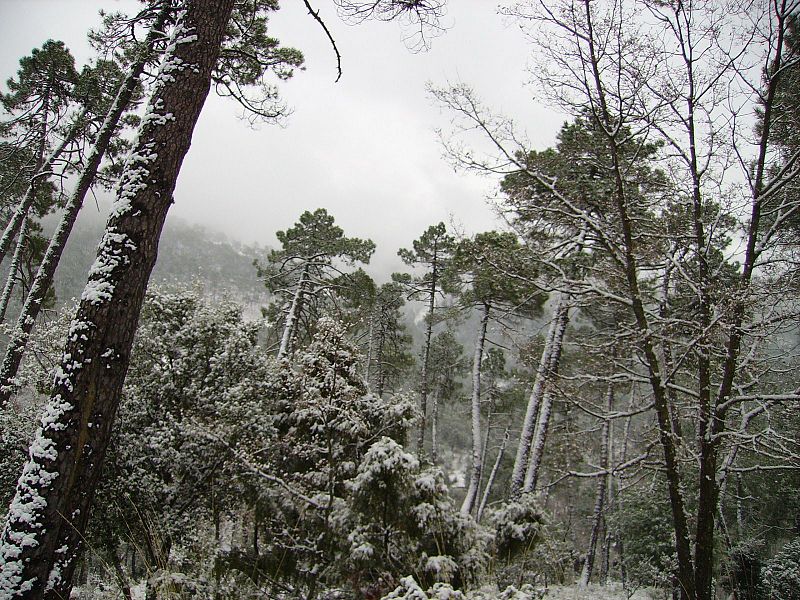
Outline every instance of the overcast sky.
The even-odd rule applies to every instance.
[[[486,104],[515,118],[538,148],[552,144],[561,119],[535,102],[535,89],[525,86],[530,50],[517,26],[497,14],[497,4],[490,0],[449,0],[446,33],[433,39],[428,52],[410,52],[403,40],[405,34],[398,24],[374,22],[348,26],[338,18],[330,0],[317,0],[317,4],[342,53],[343,78],[336,84],[335,57],[320,27],[307,15],[301,0],[284,0],[271,22],[270,34],[305,53],[306,68],[281,87],[282,96],[294,111],[284,127],[262,126],[254,130],[238,118],[240,110],[234,102],[209,95],[178,182],[171,215],[218,230],[247,243],[276,244],[274,232],[291,226],[303,211],[325,206],[348,235],[371,238],[379,245],[373,262],[380,271],[399,268],[396,249],[409,246],[431,223],[455,221],[469,234],[498,226],[486,201],[498,182],[455,171],[444,159],[435,129],[447,127],[451,117],[436,106],[424,90],[428,81],[438,86],[459,82],[471,85]],[[136,3],[129,0],[0,0],[0,75],[3,81],[16,72],[19,58],[50,38],[64,40],[81,66],[92,57],[85,40],[85,32],[99,22],[97,10],[136,10]]]

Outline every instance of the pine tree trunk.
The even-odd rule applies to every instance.
[[[424,442],[427,425],[427,402],[429,390],[428,376],[430,351],[434,316],[437,279],[437,271],[435,263],[432,272],[431,285],[429,292],[429,303],[426,327],[425,342],[423,349],[423,360],[421,378],[420,400],[419,409],[421,414],[417,440],[417,452],[420,459],[424,458]]]
[[[161,36],[166,19],[173,9],[168,3],[164,5],[144,43],[144,49],[131,66],[106,116],[74,190],[68,201],[58,227],[50,242],[32,283],[31,288],[17,321],[16,330],[6,350],[0,369],[0,407],[5,405],[14,391],[13,382],[17,374],[31,332],[37,319],[47,292],[51,285],[63,252],[87,193],[94,181],[100,164],[122,116],[129,106],[141,74],[150,56],[152,43]]]
[[[13,241],[19,231],[23,221],[28,214],[36,198],[36,192],[37,184],[40,179],[47,179],[51,174],[50,170],[55,162],[63,152],[68,144],[72,142],[77,132],[77,127],[75,125],[56,148],[44,159],[43,154],[43,146],[41,150],[41,157],[37,162],[35,173],[32,177],[23,197],[19,202],[0,239],[0,265],[3,261]],[[86,111],[75,121],[79,123]]]
[[[293,351],[293,339],[296,335],[296,330],[302,308],[303,298],[308,277],[308,271],[309,267],[306,263],[302,269],[301,274],[286,320],[277,357],[279,361],[290,357]]]
[[[566,304],[565,296],[562,294],[557,302],[542,352],[533,387],[528,402],[512,473],[509,490],[509,498],[515,498],[520,494],[523,486],[528,465],[533,438],[540,410],[542,398],[549,372],[554,345],[562,345],[565,328],[559,327],[559,316],[562,312]],[[560,333],[560,339],[556,340],[556,334]]]
[[[485,430],[483,437],[483,441],[481,449],[481,454],[480,461],[481,465],[487,465],[487,458],[490,435],[492,424],[492,419],[494,411],[494,402],[490,400],[490,406],[488,407],[487,414],[484,426]],[[481,477],[478,483],[478,495],[480,495],[481,489],[483,482],[483,470],[482,468]],[[491,396],[491,391],[489,393]]]
[[[365,363],[365,371],[364,380],[368,387],[368,390],[371,386],[372,367],[373,357],[374,327],[374,321],[375,317],[373,308],[370,315],[367,352]]]
[[[119,401],[147,282],[156,259],[158,243],[182,162],[210,86],[211,75],[233,6],[233,0],[193,0],[179,13],[169,47],[163,57],[154,91],[133,148],[124,167],[118,194],[75,318],[70,329],[50,399],[33,442],[8,515],[0,544],[0,597],[55,600],[69,597],[76,563],[80,555],[90,509]]]
[[[16,247],[12,259],[7,279],[0,298],[0,323],[5,322],[6,314],[13,290],[14,289],[17,276],[20,270],[21,256],[27,242],[29,225],[29,218],[27,215],[22,222]],[[0,401],[0,406],[4,405],[1,399]]]
[[[483,311],[476,340],[473,363],[471,409],[472,435],[472,461],[468,491],[460,509],[463,514],[471,514],[475,507],[482,470],[481,455],[482,446],[480,400],[481,365],[490,311],[490,305],[486,302],[483,306]]]
[[[533,493],[536,489],[547,436],[554,397],[551,380],[558,372],[565,331],[569,320],[569,305],[565,303],[559,306],[560,311],[555,317],[555,328],[549,363],[543,391],[542,400],[534,439],[522,489],[522,493]]]
[[[506,427],[501,445],[499,449],[492,469],[486,484],[476,516],[476,521],[480,522],[484,511],[489,499],[492,487],[496,479],[496,476],[502,461],[504,457],[509,437],[509,428]]]
[[[439,407],[440,397],[438,388],[435,394],[434,393],[431,421],[431,460],[434,465],[437,464],[438,458],[438,429]]]

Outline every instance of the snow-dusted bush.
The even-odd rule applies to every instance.
[[[223,516],[248,509],[256,492],[234,447],[255,439],[261,443],[272,434],[271,421],[265,406],[268,357],[257,347],[257,325],[243,321],[241,307],[226,301],[209,302],[193,291],[165,292],[150,292],[143,310],[121,404],[95,505],[91,527],[92,545],[103,552],[106,563],[122,567],[120,555],[125,549],[136,554],[137,572],[129,575],[133,578],[147,577],[151,586],[162,585],[191,593],[192,586],[213,585],[212,573],[218,548],[216,535]],[[234,597],[248,597],[243,589]]]
[[[505,560],[509,560],[522,553],[530,552],[536,543],[542,540],[540,536],[544,523],[543,512],[532,494],[524,494],[519,498],[505,503],[491,513],[490,520],[495,530],[495,547],[497,556]]]
[[[413,577],[409,576],[402,579],[396,589],[384,596],[381,600],[539,600],[544,596],[532,586],[526,584],[518,588],[511,586],[500,592],[494,593],[481,591],[465,592],[455,589],[451,585],[443,583],[437,583],[425,590]]]
[[[489,521],[494,530],[493,551],[495,559],[495,575],[499,585],[503,587],[513,583],[520,585],[531,577],[530,571],[537,566],[532,564],[533,553],[537,545],[542,541],[545,522],[544,514],[533,494],[523,494],[518,498],[504,503],[489,514]]]
[[[800,600],[800,538],[796,538],[784,546],[766,565],[762,572],[763,589],[765,598],[787,600]]]
[[[518,589],[514,586],[509,586],[497,596],[497,600],[537,600],[543,597],[542,593],[531,585],[529,584],[523,584]]]
[[[462,586],[471,584],[484,568],[485,558],[477,526],[471,518],[461,514],[448,496],[442,473],[437,469],[420,470],[418,460],[390,438],[383,437],[372,445],[366,453],[355,478],[350,483],[353,512],[350,558],[353,572],[362,584],[367,583],[374,587],[379,581],[396,581],[403,572],[413,573],[423,586],[432,587],[438,583]]]
[[[437,583],[425,590],[417,583],[413,577],[409,576],[402,579],[396,589],[384,596],[381,600],[465,600],[465,595],[448,584]]]

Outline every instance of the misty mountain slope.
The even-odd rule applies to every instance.
[[[158,258],[149,286],[177,286],[198,285],[211,296],[227,295],[245,305],[266,303],[267,294],[262,282],[257,278],[253,260],[263,259],[267,251],[264,247],[248,246],[230,240],[222,234],[172,218],[168,218],[159,246]],[[54,284],[58,305],[62,305],[74,297],[79,297],[85,284],[89,268],[95,258],[97,246],[104,228],[104,216],[92,207],[83,211],[70,238],[57,271]]]

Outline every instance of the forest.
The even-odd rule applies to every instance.
[[[347,234],[321,198],[285,229],[275,228],[275,246],[249,246],[167,219],[197,123],[210,92],[230,99],[252,124],[275,125],[287,114],[279,88],[306,67],[302,50],[282,45],[269,28],[278,0],[141,0],[136,13],[104,12],[87,34],[95,58],[80,66],[65,43],[52,38],[23,57],[0,90],[0,467],[0,600],[37,599],[533,600],[543,598],[800,600],[800,270],[800,147],[800,59],[797,0],[517,0],[497,7],[528,39],[536,99],[569,116],[549,149],[528,141],[524,123],[493,109],[468,83],[430,83],[424,92],[441,112],[442,166],[491,179],[498,192],[491,203],[501,226],[470,234],[441,220],[419,230],[410,246],[395,249],[403,269],[379,274],[369,264],[381,242]],[[446,30],[447,0],[331,0],[338,18],[357,27],[369,20],[396,21],[417,51]],[[325,37],[337,61],[343,60],[328,20],[306,0],[307,25]],[[87,198],[104,191],[114,198],[102,225],[86,215]]]

